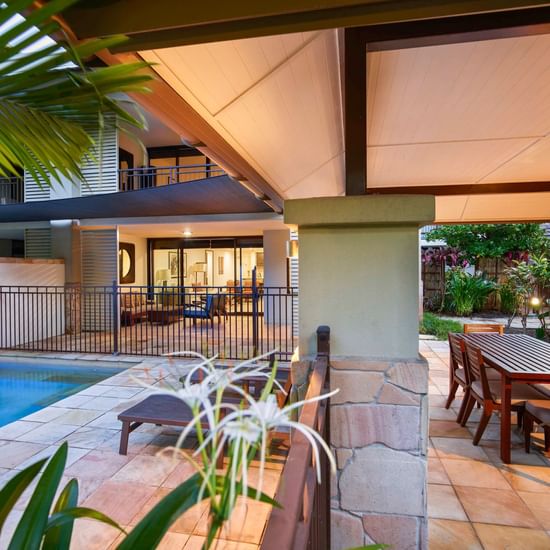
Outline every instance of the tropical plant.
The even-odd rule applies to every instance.
[[[471,316],[473,312],[482,309],[487,298],[497,287],[497,285],[480,274],[471,275],[460,268],[456,268],[449,270],[446,274],[446,309],[455,313],[460,316]]]
[[[456,248],[463,252],[466,258],[472,265],[480,258],[508,258],[521,257],[525,252],[539,254],[547,250],[549,245],[543,229],[539,224],[468,224],[466,225],[444,225],[438,226],[426,235],[427,240],[444,240],[449,247]]]
[[[111,47],[126,39],[120,36],[85,41],[78,44],[72,44],[56,20],[60,12],[77,0],[52,0],[37,7],[35,0],[8,0],[0,5],[0,175],[7,176],[17,175],[23,167],[39,185],[51,183],[51,179],[62,181],[63,177],[83,179],[80,164],[85,155],[93,157],[96,144],[91,136],[95,129],[101,137],[104,126],[111,124],[121,127],[125,124],[138,127],[144,127],[144,120],[130,100],[117,98],[112,94],[147,91],[145,84],[151,77],[142,71],[147,63],[135,63],[90,69],[86,68],[85,61],[101,50]],[[51,34],[56,36],[55,42],[50,39]]]
[[[462,332],[463,326],[460,322],[450,319],[445,319],[437,316],[432,313],[424,312],[419,329],[420,334],[434,335],[439,340],[446,340],[449,332]]]
[[[518,301],[519,299],[515,288],[513,284],[508,280],[507,280],[499,286],[498,291],[500,302],[500,310],[504,313],[512,315],[516,310],[518,306]]]
[[[54,504],[54,500],[61,481],[66,462],[68,446],[65,442],[49,460],[43,459],[16,474],[0,491],[0,531],[18,499],[37,477],[42,467],[46,465],[44,470],[38,481],[22,516],[18,523],[7,547],[8,550],[36,549],[51,550],[69,550],[74,521],[78,518],[89,518],[103,522],[123,531],[117,523],[98,511],[77,506],[79,490],[77,479],[71,479],[62,490]]]

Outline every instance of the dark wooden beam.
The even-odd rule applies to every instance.
[[[443,18],[436,21],[432,20],[426,20],[385,25],[376,25],[363,28],[363,39],[368,44],[368,51],[383,51],[419,47],[498,39],[522,36],[530,36],[550,33],[550,7],[540,7],[528,9]]]
[[[367,58],[366,46],[362,38],[362,32],[358,29],[353,28],[344,30],[344,64],[343,68],[344,80],[344,135],[345,157],[345,187],[346,195],[362,195],[366,193],[367,181],[367,100],[366,96],[367,80],[366,68]]]
[[[235,0],[231,2],[220,2],[216,0],[204,0],[200,2],[176,2],[169,0],[83,0],[65,12],[64,17],[73,31],[79,39],[116,34],[127,34],[132,39],[118,51],[133,51],[156,48],[323,29],[369,25],[381,25],[426,19],[432,19],[506,10],[515,10],[549,5],[541,0],[424,0],[261,0]]]
[[[474,195],[495,194],[524,193],[531,193],[550,192],[550,181],[531,181],[527,182],[508,182],[502,183],[442,185],[428,185],[406,186],[384,187],[372,187],[368,190],[368,194],[422,194],[440,196]]]

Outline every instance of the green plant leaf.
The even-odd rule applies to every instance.
[[[52,520],[50,517],[41,550],[62,550],[69,549],[74,523],[74,519],[61,526],[56,526],[52,525]],[[54,515],[68,509],[75,507],[78,502],[78,493],[79,495],[78,483],[76,479],[71,479],[67,484],[59,496],[53,510]]]
[[[40,547],[41,541],[48,522],[48,518],[54,497],[62,477],[66,461],[68,445],[65,441],[48,462],[44,471],[40,478],[10,542],[7,550],[35,550]]]
[[[103,513],[93,509],[85,507],[72,507],[53,514],[49,518],[47,529],[55,529],[61,526],[72,525],[75,519],[83,518],[92,519],[104,523],[113,527],[124,533],[127,533],[120,525],[111,518]],[[51,547],[56,549],[59,547]],[[44,550],[45,546],[41,549]]]
[[[157,546],[171,525],[186,511],[197,503],[202,477],[196,473],[163,498],[136,526],[122,542],[117,546],[117,550],[149,550]],[[210,496],[205,491],[204,499]]]
[[[0,492],[0,531],[1,531],[4,523],[11,510],[21,495],[30,484],[40,471],[42,467],[45,463],[47,459],[42,459],[21,471],[8,481]]]

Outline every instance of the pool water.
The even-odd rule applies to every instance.
[[[12,358],[0,358],[0,427],[50,405],[62,399],[123,371],[132,365],[127,364],[123,366],[119,363],[105,363],[85,361],[41,360]]]

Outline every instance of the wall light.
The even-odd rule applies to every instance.
[[[290,258],[298,258],[299,254],[299,244],[297,240],[289,240],[291,241],[287,241],[287,257]]]
[[[191,237],[193,233],[192,232],[191,230],[187,229],[186,228],[183,232],[183,236],[186,237]]]
[[[535,296],[532,296],[530,300],[530,305],[535,308],[536,308],[541,305],[541,301],[539,297]]]

